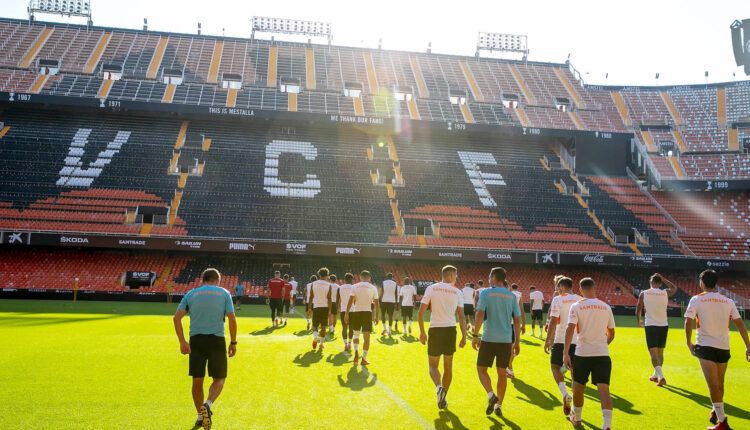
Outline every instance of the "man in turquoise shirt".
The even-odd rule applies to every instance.
[[[485,289],[480,293],[477,307],[475,326],[472,343],[473,347],[479,351],[477,361],[477,371],[479,379],[487,394],[488,404],[486,411],[487,416],[493,412],[498,416],[502,416],[502,402],[506,391],[507,381],[507,369],[512,352],[518,355],[520,351],[520,319],[521,311],[515,295],[507,289],[506,272],[503,268],[497,267],[491,270],[490,279],[491,287]],[[488,373],[488,368],[492,366],[495,361],[498,376],[497,393],[493,392],[491,379]],[[485,327],[480,339],[480,328]]]
[[[232,357],[236,352],[236,339],[237,325],[231,295],[227,290],[219,287],[221,276],[217,269],[208,268],[202,274],[203,285],[190,291],[183,297],[173,318],[175,330],[180,343],[181,354],[189,354],[189,375],[193,377],[192,396],[198,415],[195,425],[210,430],[212,422],[212,414],[211,407],[221,393],[227,374],[227,356]],[[207,367],[210,376],[213,380],[209,388],[208,399],[204,402],[203,383]],[[189,343],[185,338],[181,318],[190,313]],[[224,334],[224,317],[227,317],[231,341],[227,350]]]
[[[236,310],[240,310],[241,306],[242,297],[244,294],[244,286],[241,282],[237,282],[239,283],[235,286],[235,292]]]

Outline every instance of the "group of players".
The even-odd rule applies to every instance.
[[[520,339],[525,330],[525,316],[518,285],[509,283],[506,271],[501,267],[492,268],[486,288],[483,281],[456,288],[457,270],[454,266],[444,266],[440,280],[426,288],[419,303],[418,316],[419,341],[427,346],[429,375],[435,387],[438,409],[447,409],[447,395],[452,382],[453,356],[458,347],[464,348],[470,331],[472,347],[478,351],[476,366],[479,381],[487,394],[486,414],[501,416],[508,378],[513,378],[512,359],[520,353]],[[601,403],[604,430],[611,430],[613,404],[609,391],[612,363],[608,347],[615,337],[615,323],[611,307],[597,297],[595,280],[583,277],[578,283],[580,295],[575,293],[573,279],[559,274],[554,279],[555,294],[550,303],[545,337],[543,331],[544,294],[531,287],[529,292],[533,336],[539,324],[539,338],[544,338],[544,351],[549,354],[552,377],[560,392],[564,414],[575,427],[581,427],[585,387],[590,382],[596,386]],[[383,321],[383,336],[393,334],[394,313],[400,309],[405,334],[410,335],[417,290],[408,277],[400,287],[388,273],[379,292],[367,270],[360,272],[358,283],[348,272],[340,285],[327,268],[322,268],[310,280],[303,292],[308,328],[312,333],[312,349],[322,352],[328,331],[334,332],[339,314],[345,353],[353,353],[353,365],[371,365],[367,358],[373,327]],[[210,429],[212,413],[210,407],[221,391],[226,375],[227,357],[236,354],[236,323],[231,295],[219,287],[220,276],[215,269],[208,269],[204,276],[204,286],[190,291],[183,299],[175,316],[175,327],[183,354],[190,354],[190,374],[193,378],[193,397],[198,413],[197,424]],[[746,346],[745,356],[750,362],[750,339],[734,302],[717,291],[718,275],[712,269],[700,273],[699,283],[703,292],[691,299],[685,313],[686,344],[691,354],[698,358],[708,387],[712,406],[709,418],[714,430],[730,429],[724,409],[724,380],[730,355],[729,321],[735,324]],[[640,293],[636,314],[638,323],[645,328],[645,337],[653,368],[651,379],[658,387],[666,384],[663,368],[668,329],[667,307],[677,288],[658,273],[650,277],[650,287]],[[277,271],[268,284],[273,327],[284,326],[293,307],[297,284]],[[189,310],[191,315],[190,342],[185,341],[180,320]],[[203,402],[203,380],[207,366],[213,380],[207,401]],[[227,351],[223,338],[224,315],[229,317],[231,341]],[[204,308],[212,308],[220,318],[207,325]],[[563,376],[571,370],[572,394],[568,392]],[[488,370],[495,364],[498,381],[494,387]],[[430,310],[429,329],[425,329],[425,312]],[[697,321],[697,341],[693,342],[693,327]],[[205,336],[221,336],[221,343]],[[363,341],[360,355],[360,335]],[[459,341],[457,326],[462,334]]]

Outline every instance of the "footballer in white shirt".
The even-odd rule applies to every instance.
[[[353,285],[352,290],[346,310],[345,320],[347,324],[351,324],[353,330],[354,360],[354,366],[360,364],[359,359],[359,334],[362,333],[364,338],[363,351],[361,362],[362,366],[366,366],[370,364],[367,360],[370,342],[370,335],[373,328],[373,324],[377,324],[378,306],[378,292],[376,287],[370,283],[371,275],[369,271],[363,270],[360,274],[361,282]]]
[[[350,324],[345,321],[345,315],[349,300],[353,290],[353,274],[349,273],[345,273],[344,283],[337,288],[337,306],[339,307],[341,324],[342,324],[342,337],[345,346],[344,349],[345,352],[350,352],[351,348],[351,344],[353,337],[353,330]]]
[[[521,326],[519,331],[520,335],[525,333],[525,313],[524,306],[521,302],[522,298],[522,294],[517,283],[512,283],[510,289],[511,287],[511,293],[515,296],[520,308],[521,316],[520,320],[521,322]],[[512,352],[509,364],[506,370],[507,378],[514,378],[515,376],[513,368],[513,364],[516,354],[512,350]],[[513,337],[515,335],[515,331],[513,331]],[[515,336],[513,341],[515,342]]]
[[[331,274],[329,278],[331,289],[331,299],[332,299],[330,316],[329,321],[329,332],[332,339],[335,334],[336,322],[336,316],[338,312],[339,307],[337,301],[337,294],[339,286],[337,282],[337,277],[335,274]]]
[[[541,337],[543,332],[543,318],[544,296],[542,292],[537,290],[533,285],[530,288],[529,298],[531,314],[532,328],[532,336],[536,335],[535,334],[535,329],[537,321],[539,325],[539,337]]]
[[[306,309],[306,313],[307,331],[310,331],[311,327],[311,318],[312,314],[309,306],[310,294],[313,281],[314,283],[318,279],[316,275],[312,275],[309,280],[310,282],[306,284],[305,294],[303,300]]]
[[[311,283],[308,309],[308,313],[312,315],[312,337],[313,335],[312,349],[314,350],[319,347],[319,352],[322,352],[324,345],[326,335],[326,331],[330,317],[331,299],[331,284],[329,280],[329,269],[324,267],[318,270],[318,280]]]
[[[429,374],[436,387],[437,403],[439,410],[447,408],[446,396],[452,380],[452,371],[453,355],[456,350],[456,317],[458,316],[459,323],[462,335],[459,345],[462,349],[466,343],[466,324],[463,309],[463,296],[458,288],[454,287],[457,277],[457,269],[453,266],[447,265],[442,268],[442,281],[431,285],[426,289],[421,301],[418,317],[420,332],[420,342],[428,346],[428,356]],[[429,335],[424,326],[424,314],[428,308],[431,309]],[[443,372],[442,377],[439,369],[440,357],[443,357]]]
[[[572,370],[573,388],[573,406],[570,416],[570,420],[574,427],[580,427],[582,420],[582,410],[584,402],[584,392],[590,376],[592,384],[596,385],[600,397],[603,420],[602,430],[612,430],[612,412],[613,404],[609,390],[612,366],[608,346],[615,338],[615,324],[611,307],[606,303],[596,298],[596,286],[594,280],[590,278],[582,278],[579,283],[581,294],[584,298],[571,306],[565,336],[563,355],[566,366]],[[575,355],[571,353],[574,337],[577,331],[578,337],[578,343],[575,349]]]
[[[549,311],[549,327],[547,333],[547,337],[544,346],[545,353],[551,353],[550,361],[553,378],[558,387],[563,399],[563,409],[565,416],[570,416],[572,399],[567,390],[562,369],[564,364],[563,355],[565,340],[565,336],[571,307],[582,299],[582,297],[572,292],[573,282],[570,278],[563,276],[555,278],[559,292],[552,300]],[[575,355],[575,350],[578,339],[575,333],[570,346],[569,354]]]
[[[709,394],[713,407],[709,419],[711,423],[716,425],[710,430],[725,430],[730,429],[724,408],[724,380],[730,355],[730,336],[728,322],[733,321],[746,346],[745,357],[750,362],[750,343],[746,328],[734,302],[717,291],[718,275],[714,270],[704,270],[699,277],[702,293],[691,298],[685,313],[685,332],[687,345],[692,354],[700,359],[700,365],[709,390]],[[692,344],[693,322],[698,322],[696,343]]]
[[[393,317],[397,301],[398,287],[397,283],[393,279],[393,273],[387,273],[382,285],[381,310],[382,314],[381,319],[383,322],[383,331],[380,335],[386,335],[391,336],[393,323]],[[386,326],[386,315],[388,323]]]
[[[410,278],[406,277],[404,280],[404,285],[400,287],[399,292],[401,313],[403,320],[405,335],[411,335],[411,325],[412,321],[414,304],[417,291]]]
[[[470,331],[474,323],[475,308],[474,303],[474,298],[476,291],[473,283],[467,283],[460,289],[463,295],[464,303],[464,314],[466,318],[467,322],[467,330]]]
[[[650,288],[640,293],[636,310],[636,314],[638,325],[645,328],[646,342],[654,372],[649,379],[660,387],[667,384],[663,373],[664,351],[666,346],[669,327],[667,313],[669,301],[677,292],[676,286],[658,273],[654,273],[649,280]],[[645,323],[642,318],[645,310]],[[667,286],[666,290],[661,288]]]

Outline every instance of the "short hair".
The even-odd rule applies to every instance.
[[[360,272],[360,276],[362,277],[366,277],[368,278],[372,276],[368,270],[363,270]]]
[[[288,280],[290,279],[288,278],[290,278],[288,274],[284,274],[283,277],[283,279]]]
[[[281,273],[280,271],[276,270],[275,272],[274,270],[274,275],[280,275]]]
[[[468,283],[467,285],[472,288],[474,287],[474,283]]]
[[[718,281],[718,276],[717,272],[711,269],[707,269],[700,273],[699,278],[703,283],[706,288],[711,289],[715,288]]]
[[[490,278],[494,281],[504,284],[506,282],[507,278],[507,274],[505,269],[501,267],[494,267],[493,269],[492,267],[490,274]]]
[[[564,275],[558,274],[559,275],[555,275],[553,279],[554,279],[554,283],[556,287],[559,283],[561,279],[565,277]]]
[[[657,284],[661,284],[663,283],[663,279],[660,274],[656,273],[649,278],[649,282],[652,283]]]
[[[220,273],[217,269],[213,268],[206,268],[202,273],[202,281],[205,282],[217,282],[219,281],[221,277]]]
[[[536,290],[535,286],[531,286],[530,289],[530,291],[535,291]]]
[[[387,277],[385,278],[389,280],[393,279],[393,274],[389,272],[385,275]]]
[[[354,278],[353,274],[349,273],[346,273],[344,277],[345,281],[348,283],[352,283]]]
[[[587,277],[580,280],[579,283],[581,289],[588,290],[594,287],[595,283],[593,279],[589,277]]]
[[[511,289],[516,290],[519,288],[518,284],[514,283],[511,285]]]
[[[331,274],[330,276],[330,280],[331,282],[335,282],[337,280],[337,276],[335,274]]]
[[[310,281],[313,282],[318,280],[318,277],[316,275],[312,275],[310,278]]]
[[[559,279],[557,281],[557,285],[571,289],[573,288],[573,282],[571,278],[565,276],[559,275]]]
[[[411,282],[412,282],[410,277],[405,277],[404,280],[404,284],[407,285],[411,284]]]
[[[442,275],[444,276],[448,273],[452,272],[455,273],[457,272],[457,268],[454,266],[451,265],[447,265],[443,267],[441,271]]]
[[[318,277],[321,278],[328,277],[330,272],[328,268],[324,267],[321,267],[318,271]]]
[[[479,280],[478,283],[478,284],[480,287],[484,285],[484,281],[483,280]]]

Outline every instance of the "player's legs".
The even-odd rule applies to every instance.
[[[601,384],[596,384],[600,400],[601,400],[601,406],[603,417],[603,424],[602,426],[603,430],[609,430],[612,426],[612,416],[613,402],[610,393],[609,388],[609,384],[599,383]]]
[[[276,324],[276,309],[275,300],[270,298],[269,303],[269,308],[270,306],[272,325],[275,326]]]
[[[194,377],[192,381],[192,396],[195,407],[197,412],[199,412],[204,402],[204,392],[203,387],[204,381],[204,377]]]
[[[441,378],[441,374],[439,368],[440,356],[428,356],[428,360],[429,374],[433,382],[436,387],[441,387],[442,385]]]
[[[363,366],[370,364],[367,360],[367,355],[369,351],[370,343],[371,332],[369,331],[364,331],[363,334],[363,346],[362,361],[361,361]]]
[[[214,378],[209,388],[208,399],[212,405],[217,399],[221,393],[223,389],[226,378]]]
[[[498,366],[496,370],[497,371],[498,379],[496,386],[496,395],[499,401],[499,404],[502,404],[506,392],[507,386],[507,376],[506,369]]]
[[[389,330],[389,335],[393,324],[394,304],[389,304],[387,311]]]
[[[453,355],[443,355],[443,366],[442,385],[447,392],[451,384],[452,380]]]
[[[712,403],[713,411],[716,415],[718,422],[723,422],[726,418],[723,401],[724,393],[724,380],[727,367],[727,363],[718,363],[710,360],[700,359],[700,363],[709,391],[710,398]]]
[[[581,422],[582,418],[582,409],[584,405],[584,399],[585,385],[577,382],[573,381],[572,385],[573,397],[573,405],[572,412],[570,416],[571,421],[574,425]]]

